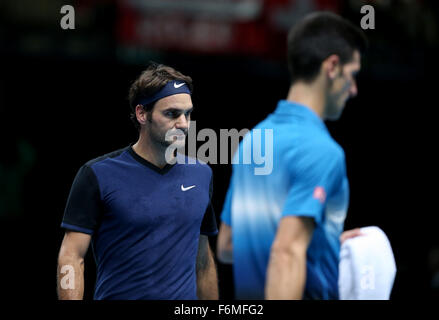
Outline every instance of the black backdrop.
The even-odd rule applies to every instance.
[[[59,55],[28,55],[3,50],[1,57],[2,151],[3,162],[12,163],[18,158],[18,141],[26,140],[35,152],[35,164],[25,178],[22,195],[22,214],[12,217],[2,217],[1,238],[5,281],[11,296],[22,297],[24,288],[32,288],[39,298],[56,299],[56,260],[63,233],[59,226],[70,187],[77,170],[86,161],[135,141],[136,133],[129,119],[126,96],[130,84],[148,63],[128,64],[118,59],[114,50],[104,57],[77,58]],[[345,150],[351,195],[346,228],[376,225],[382,228],[389,237],[395,254],[398,270],[392,299],[420,299],[433,298],[438,293],[430,289],[429,250],[439,245],[437,230],[439,220],[435,203],[436,180],[433,168],[437,156],[429,152],[435,149],[434,115],[438,66],[435,60],[438,50],[429,48],[416,58],[403,60],[389,54],[380,63],[395,66],[380,73],[380,66],[370,57],[358,79],[359,95],[348,103],[340,121],[327,123],[331,133]],[[197,122],[197,128],[230,129],[251,128],[276,108],[277,100],[285,98],[288,88],[288,76],[285,63],[278,61],[270,61],[242,56],[207,56],[169,52],[162,52],[156,61],[171,65],[194,79],[194,118]],[[214,176],[214,205],[218,220],[230,176],[230,165],[212,165]],[[221,299],[233,299],[233,291],[231,267],[218,264]],[[95,276],[93,259],[90,249],[86,261],[86,298],[91,298]],[[378,55],[372,44],[371,56]],[[216,238],[211,238],[211,244],[214,250]],[[414,48],[407,45],[407,51]]]

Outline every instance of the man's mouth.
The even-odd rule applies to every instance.
[[[170,136],[173,136],[174,140],[184,140],[186,138],[186,134],[174,134]]]

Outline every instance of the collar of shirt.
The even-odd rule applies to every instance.
[[[298,103],[285,100],[280,100],[274,112],[275,115],[284,116],[291,116],[303,118],[312,122],[319,127],[326,131],[327,131],[327,128],[323,121],[313,110],[306,106]]]

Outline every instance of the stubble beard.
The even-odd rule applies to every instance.
[[[160,151],[165,152],[166,152],[167,147],[168,149],[172,144],[177,147],[181,148],[185,146],[185,138],[187,134],[185,131],[185,135],[183,139],[182,138],[178,138],[178,143],[177,141],[177,137],[175,136],[174,135],[172,140],[166,140],[166,136],[167,132],[158,132],[160,131],[152,129],[153,125],[150,121],[151,126],[149,132],[150,140]]]

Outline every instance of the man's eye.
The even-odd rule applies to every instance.
[[[171,118],[175,118],[179,116],[177,113],[178,112],[168,111],[170,112],[166,112],[165,115],[166,116]]]

